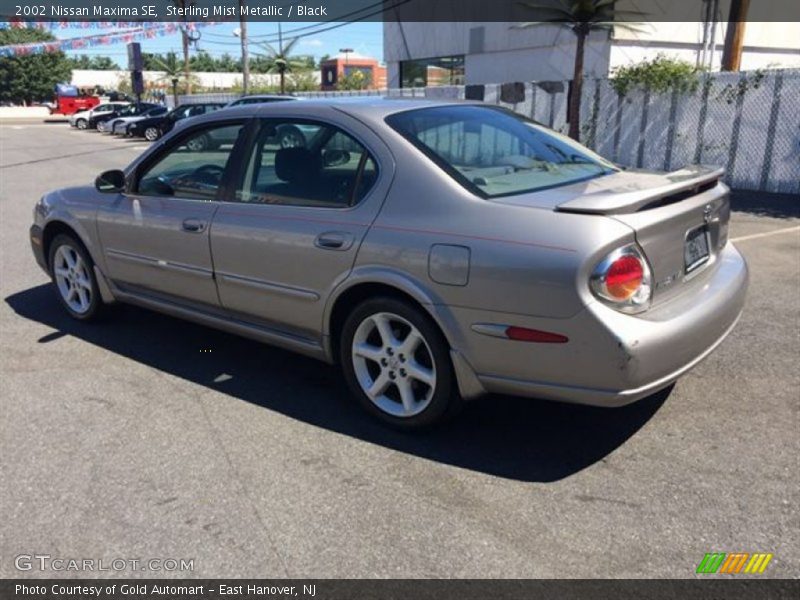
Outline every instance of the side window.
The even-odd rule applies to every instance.
[[[204,200],[213,200],[219,187],[229,156],[243,128],[242,124],[214,126],[191,132],[157,158],[156,162],[150,164],[138,179],[137,192],[142,195],[175,197]]]
[[[355,205],[365,197],[377,179],[377,165],[364,146],[347,134],[333,126],[305,121],[266,121],[263,125],[252,151],[243,179],[236,192],[238,202],[341,208]]]

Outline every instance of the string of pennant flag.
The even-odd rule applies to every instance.
[[[141,40],[158,38],[176,33],[183,27],[194,29],[215,24],[210,22],[187,23],[163,22],[154,23],[140,22],[102,22],[103,28],[113,28],[118,30],[112,33],[96,34],[66,39],[42,42],[37,42],[0,46],[0,57],[12,57],[23,56],[68,50],[74,50],[118,43],[128,43]],[[73,22],[72,25],[87,25]],[[47,27],[56,23],[47,23]],[[21,27],[13,23],[12,27]]]
[[[31,28],[55,30],[60,29],[107,29],[111,28],[122,29],[126,29],[138,27],[142,25],[142,21],[70,21],[66,20],[60,21],[33,21],[17,19],[5,22],[0,22],[0,29],[7,28],[20,29]],[[189,25],[195,24],[193,23],[186,23]]]

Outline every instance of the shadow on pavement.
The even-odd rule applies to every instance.
[[[19,315],[57,330],[40,338],[38,343],[51,343],[68,334],[156,369],[321,428],[434,461],[514,480],[548,482],[565,478],[604,458],[637,432],[654,415],[669,395],[671,388],[627,407],[606,409],[515,398],[492,396],[468,404],[457,419],[433,430],[411,434],[388,429],[367,416],[351,398],[335,367],[232,335],[134,307],[121,307],[101,324],[84,324],[67,317],[48,285],[43,285],[8,296],[5,301]]]
[[[734,190],[731,194],[731,207],[732,211],[749,213],[759,216],[779,218],[800,218],[800,196],[793,194],[785,194],[743,190]]]

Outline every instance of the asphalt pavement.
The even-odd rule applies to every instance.
[[[51,188],[91,183],[102,170],[124,166],[146,147],[146,142],[120,140],[58,124],[20,123],[0,126],[0,577],[86,576],[94,573],[17,570],[14,557],[35,554],[68,559],[193,559],[193,571],[105,571],[93,575],[227,577],[692,577],[705,552],[769,552],[775,555],[764,576],[800,576],[798,407],[800,403],[800,199],[738,196],[730,232],[751,267],[751,289],[738,327],[714,354],[668,391],[621,409],[602,409],[492,396],[470,404],[457,421],[419,435],[386,430],[355,406],[334,368],[244,339],[128,306],[100,325],[80,324],[66,317],[30,251],[28,232],[34,202]]]

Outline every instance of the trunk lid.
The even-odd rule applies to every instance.
[[[618,220],[631,228],[653,271],[653,305],[658,304],[697,285],[704,279],[700,274],[709,271],[727,241],[730,213],[728,188],[718,181],[725,171],[709,167],[693,166],[670,173],[638,171],[623,171],[577,184],[501,200],[563,212],[598,215]],[[702,259],[703,247],[707,247],[708,258]]]

